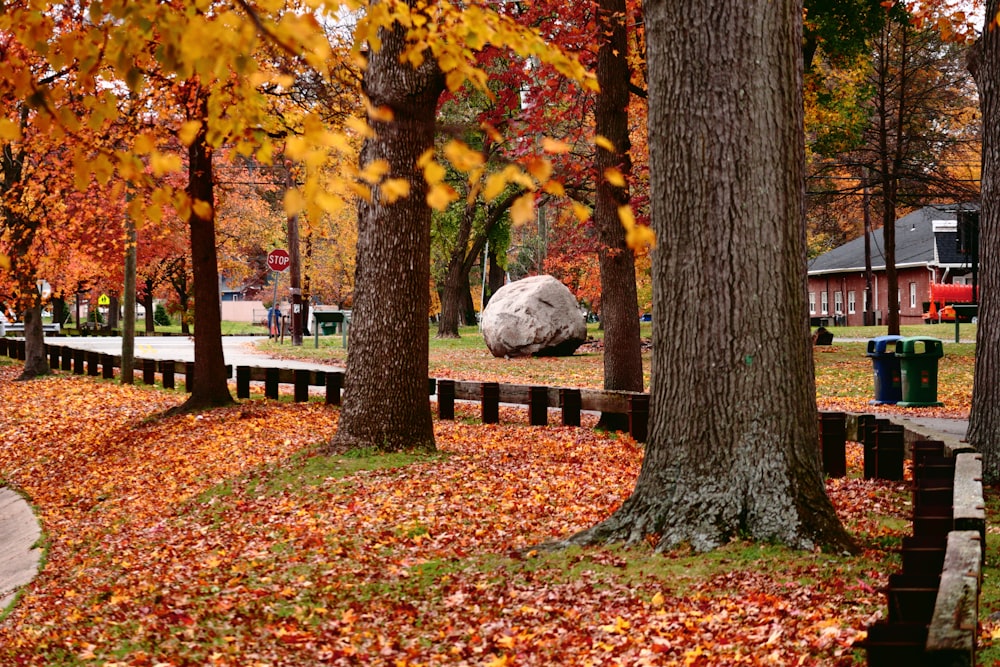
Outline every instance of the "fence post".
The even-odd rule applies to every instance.
[[[195,367],[194,362],[185,362],[184,367],[184,380],[186,393],[190,393],[193,392],[195,379]]]
[[[155,384],[156,364],[155,360],[151,359],[142,359],[143,384],[147,385],[151,385]]]
[[[246,366],[239,366],[236,368],[237,390],[237,398],[244,399],[248,399],[250,396],[250,367]]]
[[[846,415],[841,412],[820,412],[819,417],[820,436],[819,438],[824,472],[831,477],[846,477]]]
[[[279,387],[280,369],[270,367],[265,369],[265,398],[278,399],[279,397]]]
[[[101,354],[102,377],[105,379],[114,379],[114,358],[109,354]]]
[[[294,402],[308,402],[309,398],[309,389],[310,371],[302,369],[294,369]]]
[[[450,379],[439,379],[437,383],[438,413],[439,419],[454,420],[455,390],[455,381]]]
[[[163,387],[167,389],[175,389],[175,370],[174,361],[170,360],[171,361],[160,361],[160,371],[161,371]]]
[[[481,386],[481,398],[482,422],[485,424],[494,424],[499,423],[499,383],[493,382],[484,382]]]
[[[903,479],[904,442],[904,428],[890,423],[878,424],[876,432],[876,477],[880,479],[899,481]]]
[[[647,442],[648,435],[649,395],[641,393],[628,394],[628,411],[629,431],[631,436],[638,442]]]
[[[876,467],[875,436],[875,431],[876,419],[874,415],[868,414],[866,415],[859,415],[857,423],[857,437],[863,446],[863,479],[874,479]]]
[[[326,404],[339,406],[341,403],[341,389],[343,382],[343,372],[328,372],[326,376]]]
[[[529,423],[533,426],[548,426],[548,404],[547,387],[543,386],[533,386],[529,388]]]
[[[87,352],[86,364],[87,362],[87,375],[95,377],[99,375],[99,361],[100,357],[99,353],[95,351]]]
[[[562,426],[580,426],[581,408],[581,393],[579,389],[560,388],[560,402],[562,410]]]
[[[61,346],[53,344],[46,344],[46,348],[48,352],[49,360],[49,365],[51,370],[58,370],[60,361],[60,348]]]

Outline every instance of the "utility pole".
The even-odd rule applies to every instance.
[[[865,264],[865,300],[864,323],[867,327],[875,325],[872,285],[871,244],[870,237],[871,231],[870,206],[867,168],[862,167],[863,194],[864,246]]]
[[[289,216],[287,222],[290,281],[291,309],[291,342],[293,346],[301,346],[303,341],[303,326],[304,318],[301,283],[301,264],[300,259],[298,213]],[[286,160],[286,191],[294,187],[294,181],[292,177],[292,164],[290,160]]]
[[[126,384],[134,384],[135,321],[136,311],[137,249],[137,237],[135,223],[126,209],[125,222],[125,254],[123,300],[124,313],[122,327],[121,370],[121,383]],[[130,202],[132,198],[130,191],[126,198]]]

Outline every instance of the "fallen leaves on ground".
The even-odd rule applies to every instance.
[[[908,510],[904,485],[853,479],[829,482],[830,494],[850,529],[865,531],[862,557],[795,552],[737,541],[711,554],[652,553],[648,547],[539,550],[534,546],[572,534],[608,516],[630,493],[641,463],[642,449],[627,436],[602,434],[588,428],[528,427],[524,410],[502,408],[501,425],[476,424],[477,406],[458,406],[458,421],[435,424],[439,454],[398,459],[392,466],[372,468],[364,451],[316,458],[314,449],[336,429],[337,411],[324,405],[255,400],[198,415],[161,418],[159,413],[183,400],[180,395],[68,375],[15,384],[15,368],[0,368],[0,477],[30,495],[45,528],[48,552],[44,569],[0,627],[0,664],[21,665],[682,665],[852,665],[852,643],[885,605],[878,590],[895,566],[888,551],[898,541]],[[851,445],[853,467],[858,465],[857,445]]]

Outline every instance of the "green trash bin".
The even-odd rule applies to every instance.
[[[896,355],[899,359],[900,364],[902,400],[896,404],[901,407],[922,407],[941,406],[944,404],[937,400],[937,389],[938,361],[943,355],[943,344],[940,339],[925,337],[909,337],[896,341]]]

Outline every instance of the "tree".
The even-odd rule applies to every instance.
[[[997,0],[987,0],[985,12],[985,23],[980,37],[971,54],[969,65],[978,85],[982,115],[982,181],[979,229],[979,302],[977,339],[972,399],[967,436],[968,443],[983,454],[983,483],[988,484],[1000,483],[1000,372],[1000,31],[997,20],[1000,4]]]
[[[597,147],[595,162],[596,195],[594,221],[599,241],[598,251],[601,283],[601,318],[604,329],[604,388],[608,390],[643,391],[643,379],[634,255],[632,250],[626,243],[626,234],[620,218],[621,210],[629,204],[628,178],[631,168],[628,116],[630,75],[627,57],[626,0],[598,0],[598,32],[600,43],[597,59],[597,77],[600,88],[596,98],[595,118],[597,135],[609,142]],[[629,427],[627,415],[606,412],[601,415],[600,426],[611,429],[625,430]]]
[[[426,202],[427,184],[417,166],[424,154],[434,149],[436,104],[445,87],[445,79],[434,58],[415,66],[400,60],[408,45],[406,28],[397,23],[379,30],[381,48],[370,52],[362,86],[371,109],[368,120],[375,133],[366,139],[360,157],[361,167],[377,169],[390,178],[372,187],[369,197],[359,202],[357,264],[344,400],[334,446],[363,447],[389,451],[412,447],[434,449],[434,439],[427,387],[428,351],[427,314],[429,309],[430,225],[431,212]],[[391,186],[406,188],[406,196],[392,199]]]
[[[657,245],[653,258],[653,362],[649,443],[635,490],[616,513],[600,524],[570,539],[579,543],[652,540],[663,550],[684,542],[699,550],[711,549],[738,535],[805,548],[824,546],[840,550],[852,547],[825,492],[819,456],[815,395],[805,288],[805,241],[802,225],[804,197],[804,160],[802,116],[801,2],[756,0],[743,3],[716,0],[690,5],[658,1],[646,5],[648,56],[652,216]],[[723,41],[709,25],[730,27]],[[685,318],[670,316],[683,303]]]
[[[228,382],[221,337],[221,309],[218,297],[219,274],[215,240],[215,209],[213,163],[213,146],[208,142],[209,124],[209,92],[195,79],[182,86],[181,98],[184,103],[188,121],[199,123],[196,134],[188,149],[188,195],[192,203],[187,216],[190,232],[194,289],[195,328],[194,351],[197,377],[188,398],[176,411],[190,411],[230,404],[234,401],[228,389]]]

